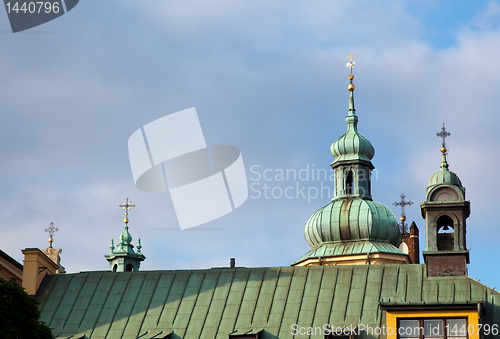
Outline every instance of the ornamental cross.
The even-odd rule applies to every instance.
[[[54,227],[54,223],[52,221],[50,224],[50,227],[46,228],[45,231],[47,233],[49,233],[50,237],[49,239],[50,247],[52,247],[53,237],[54,233],[58,231],[58,228],[56,227]]]
[[[129,210],[136,207],[136,205],[131,203],[129,200],[129,198],[127,197],[125,202],[122,202],[124,203],[118,206],[119,207],[126,211],[125,216],[127,220],[128,213],[128,209]]]
[[[347,67],[351,69],[351,75],[352,73],[352,69],[355,63],[355,62],[352,61],[352,60],[354,57],[351,52],[351,55],[348,57],[351,59],[350,62],[347,63],[346,66]]]
[[[352,84],[352,80],[354,79],[354,77],[352,73],[352,69],[355,63],[355,62],[352,61],[352,60],[354,57],[355,56],[351,53],[349,57],[350,59],[350,63],[349,61],[346,65],[346,67],[350,68],[350,72],[349,79],[351,82]]]
[[[393,205],[397,207],[397,206],[401,206],[402,215],[404,215],[404,208],[405,206],[409,206],[413,205],[413,202],[409,201],[405,201],[406,196],[403,194],[399,197],[401,197],[401,201],[399,202],[394,202]]]
[[[438,133],[437,134],[438,137],[442,138],[442,147],[445,148],[446,148],[445,140],[446,138],[447,137],[451,135],[451,133],[447,132],[445,126],[444,122],[440,132]]]
[[[400,217],[401,223],[401,231],[404,233],[408,232],[407,231],[405,223],[406,219],[405,212],[405,206],[409,206],[413,205],[413,202],[409,201],[405,201],[406,196],[403,194],[401,194],[401,201],[399,202],[394,202],[393,205],[397,207],[397,206],[401,206],[401,219]]]

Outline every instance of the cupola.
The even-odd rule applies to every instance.
[[[437,135],[442,138],[440,170],[432,175],[426,190],[426,201],[420,204],[422,216],[425,220],[426,232],[426,248],[423,254],[429,276],[459,276],[467,274],[467,265],[469,261],[469,253],[466,247],[466,220],[470,214],[470,202],[465,200],[465,190],[458,176],[449,170],[447,159],[447,149],[445,139],[451,134],[446,129],[443,122],[443,127]]]
[[[111,239],[110,253],[104,256],[109,262],[111,271],[117,272],[132,271],[139,271],[140,263],[146,258],[141,252],[142,247],[140,238],[138,239],[137,252],[134,251],[132,243],[132,237],[129,231],[128,220],[128,210],[136,206],[130,202],[128,196],[126,200],[123,204],[119,205],[119,207],[125,210],[124,229],[119,238],[121,240],[115,248],[113,239]]]
[[[381,203],[372,200],[371,191],[371,173],[374,167],[370,160],[374,157],[375,151],[370,141],[358,132],[358,118],[355,113],[354,102],[354,89],[352,69],[355,63],[350,55],[351,60],[347,65],[351,71],[348,88],[349,92],[349,103],[348,114],[346,118],[347,131],[331,145],[330,149],[335,160],[330,164],[334,172],[334,194],[331,203],[317,210],[307,221],[304,232],[306,240],[312,249],[295,261],[291,266],[339,265],[344,264],[400,264],[409,263],[409,256],[397,248],[401,242],[401,236],[395,216],[389,208]]]

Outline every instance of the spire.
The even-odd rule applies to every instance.
[[[452,134],[448,132],[447,133],[445,126],[444,121],[443,123],[443,127],[442,127],[440,132],[436,135],[441,138],[442,138],[442,146],[440,150],[442,154],[442,161],[440,165],[441,170],[443,171],[447,171],[449,167],[446,157],[447,153],[447,150],[445,141],[446,137],[450,136]]]
[[[349,101],[348,118],[347,116],[346,120],[348,123],[348,128],[349,130],[349,125],[353,125],[354,130],[356,130],[357,124],[357,118],[353,120],[352,116],[355,116],[354,97],[353,91],[354,93],[355,87],[353,83],[354,75],[352,74],[352,70],[355,63],[351,60],[355,57],[351,54],[349,57],[351,61],[346,64],[346,67],[350,68],[350,73],[349,78],[348,76],[350,82],[348,86],[348,89],[350,93]]]

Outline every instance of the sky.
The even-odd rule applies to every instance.
[[[492,287],[500,286],[500,271],[498,267],[500,229],[496,226],[497,195],[500,190],[499,165],[500,85],[500,2],[496,1],[179,1],[85,0],[60,18],[29,30],[13,34],[5,11],[0,11],[0,163],[1,249],[22,263],[22,248],[47,248],[49,235],[43,231],[52,221],[59,230],[54,236],[54,248],[63,248],[61,264],[70,272],[108,270],[106,258],[112,237],[116,242],[123,229],[124,212],[117,207],[128,196],[137,207],[129,212],[130,228],[134,246],[140,236],[145,259],[140,270],[190,269],[228,266],[232,256],[239,267],[288,266],[311,248],[304,239],[304,224],[312,213],[330,202],[331,196],[326,193],[307,196],[307,189],[334,185],[330,180],[263,180],[263,172],[274,174],[282,170],[331,170],[330,144],[345,132],[348,103],[348,56],[354,53],[355,101],[359,130],[375,147],[372,199],[386,205],[399,217],[400,209],[392,205],[403,193],[415,204],[405,209],[409,223],[414,220],[421,232],[420,249],[425,250],[425,228],[419,205],[424,200],[428,179],[439,169],[441,140],[436,136],[444,121],[451,136],[447,139],[449,168],[460,177],[471,205],[471,214],[467,222],[467,246],[470,250],[469,275]],[[128,138],[141,127],[161,117],[195,106],[208,145],[233,145],[241,150],[250,189],[247,201],[231,213],[200,226],[181,231],[169,193],[146,193],[135,188],[128,155]],[[306,196],[278,197],[278,192],[290,186],[306,189]],[[275,189],[275,196],[264,197],[263,184]]]

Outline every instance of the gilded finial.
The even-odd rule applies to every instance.
[[[52,221],[50,224],[50,227],[45,229],[45,232],[49,233],[50,236],[48,242],[49,240],[49,247],[52,248],[54,247],[52,245],[53,241],[53,237],[54,233],[58,231],[58,228],[56,227],[54,227],[54,223]]]
[[[346,64],[346,67],[350,68],[350,73],[349,77],[350,83],[348,86],[348,90],[350,91],[354,91],[355,87],[353,83],[354,76],[352,73],[352,69],[355,63],[352,59],[354,58],[354,55],[351,53],[349,57],[351,61]]]
[[[136,205],[131,203],[129,200],[129,198],[127,197],[125,202],[122,204],[118,206],[124,210],[125,210],[125,216],[124,223],[127,224],[128,224],[128,210],[129,210],[136,207]]]

